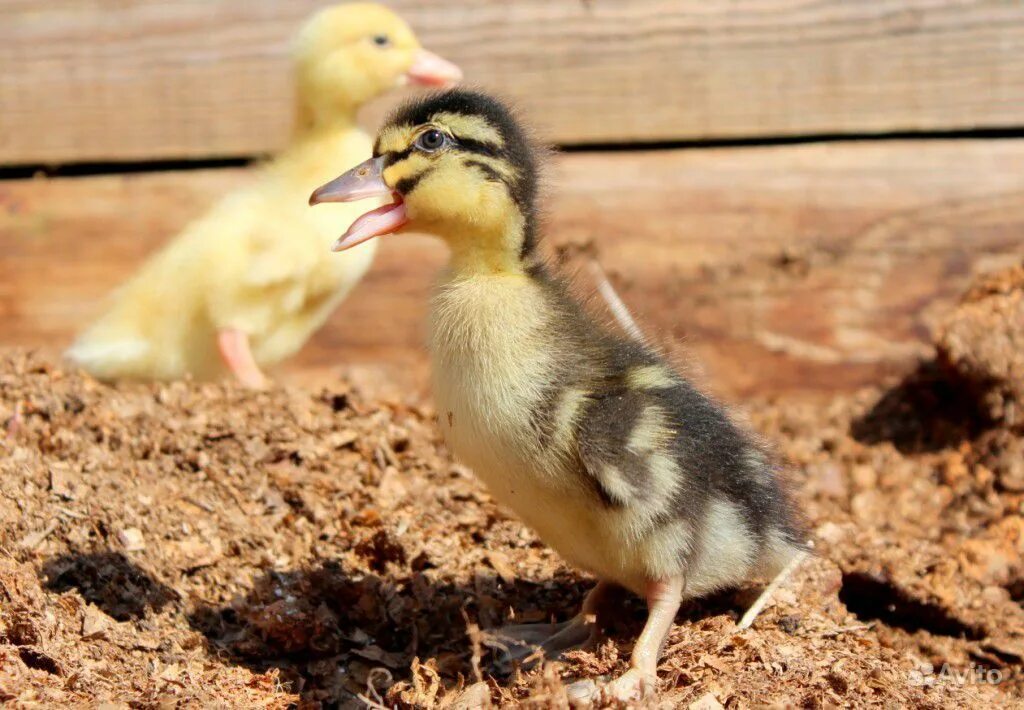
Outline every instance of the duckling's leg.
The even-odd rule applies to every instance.
[[[218,331],[218,347],[225,364],[243,385],[256,389],[261,388],[266,385],[266,380],[255,360],[250,347],[248,335],[239,329],[229,328]]]
[[[647,622],[636,642],[631,655],[630,668],[625,674],[607,684],[602,691],[591,681],[581,681],[572,684],[566,689],[571,700],[594,700],[601,692],[605,698],[626,702],[642,698],[655,689],[657,680],[657,665],[663,647],[681,602],[685,579],[681,575],[649,583],[645,593],[649,611]]]
[[[570,620],[559,624],[524,624],[504,626],[489,634],[491,638],[488,645],[502,652],[496,662],[497,670],[510,673],[516,661],[527,667],[545,658],[554,658],[565,651],[585,646],[595,641],[598,633],[598,611],[606,594],[613,585],[600,581],[588,593],[578,614]]]

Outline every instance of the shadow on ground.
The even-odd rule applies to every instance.
[[[188,615],[193,628],[202,633],[219,656],[262,673],[271,668],[280,669],[283,680],[306,701],[332,706],[354,700],[356,693],[365,693],[371,669],[385,667],[395,681],[408,678],[413,659],[438,658],[438,672],[445,681],[472,676],[473,645],[467,631],[467,624],[490,618],[522,599],[531,599],[533,609],[545,609],[562,618],[580,601],[587,585],[569,576],[547,585],[521,581],[506,586],[487,579],[468,589],[446,581],[438,581],[422,571],[395,580],[374,573],[351,575],[339,564],[328,563],[316,568],[263,574],[248,594],[223,607],[201,606]]]
[[[189,615],[190,624],[205,636],[213,651],[224,659],[262,673],[274,667],[304,701],[332,707],[350,705],[359,693],[365,693],[374,668],[385,668],[393,681],[408,679],[414,659],[437,659],[437,672],[445,684],[472,677],[474,647],[467,624],[489,627],[504,623],[513,609],[520,621],[568,620],[575,613],[591,583],[568,573],[543,581],[516,580],[507,585],[494,578],[478,579],[470,589],[437,579],[422,571],[397,580],[374,574],[349,575],[340,564],[330,563],[311,569],[265,573],[245,596],[224,607],[200,606]],[[644,602],[623,592],[609,600],[614,613],[604,632],[619,641],[625,655],[647,616]],[[684,606],[679,615],[679,623],[689,623],[710,615],[742,612],[742,595],[728,593]],[[491,669],[487,648],[480,648],[484,675]]]
[[[179,597],[172,589],[157,581],[148,573],[119,552],[102,551],[87,553],[71,553],[52,558],[44,563],[41,570],[45,588],[58,593],[77,590],[85,600],[94,604],[108,615],[119,621],[135,620],[144,617],[148,609],[157,612]]]
[[[908,454],[932,452],[954,447],[963,441],[972,439],[992,425],[991,421],[979,408],[977,395],[937,363],[933,361],[923,363],[882,396],[868,411],[851,424],[851,436],[864,444],[892,443],[901,453]]]

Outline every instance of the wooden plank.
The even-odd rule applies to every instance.
[[[812,144],[763,148],[569,154],[558,157],[551,169],[550,242],[564,250],[590,244],[647,330],[673,351],[684,344],[716,389],[733,394],[794,391],[829,392],[856,387],[907,366],[927,351],[929,325],[952,304],[974,272],[1007,264],[1024,255],[1024,140]],[[97,310],[101,299],[149,252],[219,194],[247,179],[244,170],[224,170],[0,182],[0,344],[64,345]],[[294,363],[297,368],[326,368],[342,363],[371,368],[387,363],[395,373],[423,363],[423,324],[430,285],[445,256],[441,245],[428,237],[385,237],[370,275]]]
[[[547,140],[568,144],[888,131],[945,130],[1024,125],[1024,3],[1001,0],[822,0],[818,1],[594,0],[450,0],[444,3],[398,0],[388,3],[406,15],[427,45],[462,64],[470,81],[516,99]],[[167,3],[163,0],[53,0],[0,0],[0,164],[19,164],[246,156],[279,148],[288,134],[292,102],[287,55],[288,41],[301,21],[323,0],[230,0]],[[380,105],[367,115],[370,122],[381,113]]]

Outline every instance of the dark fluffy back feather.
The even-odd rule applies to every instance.
[[[754,436],[735,423],[721,405],[706,395],[648,346],[603,326],[572,296],[565,282],[540,267],[532,275],[544,287],[551,307],[559,313],[557,336],[561,341],[563,380],[558,383],[553,393],[565,387],[582,387],[603,400],[602,422],[589,421],[590,435],[606,449],[609,462],[613,460],[612,452],[624,452],[626,438],[642,410],[654,404],[676,422],[671,447],[673,457],[685,473],[685,485],[679,489],[670,514],[681,519],[699,520],[711,498],[726,498],[743,510],[752,535],[763,542],[771,530],[783,533],[793,545],[802,545],[805,535],[788,491],[775,463]],[[662,365],[678,379],[672,386],[640,392],[630,389],[626,378],[631,369],[651,365]],[[604,490],[595,491],[605,504],[615,504]],[[630,466],[620,463],[617,468],[627,472]]]

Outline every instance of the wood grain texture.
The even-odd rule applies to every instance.
[[[1024,3],[1001,0],[715,0],[525,0],[513,3],[496,0],[396,1],[388,3],[406,16],[427,45],[462,64],[469,81],[515,99],[547,140],[567,144],[887,131],[944,130],[1024,125]],[[255,155],[279,148],[288,136],[292,100],[288,61],[289,37],[321,0],[235,0],[170,2],[157,0],[0,0],[0,165]],[[380,105],[367,112],[371,124],[383,109]]]
[[[686,349],[715,389],[732,394],[793,391],[830,392],[856,387],[902,369],[927,352],[930,326],[954,301],[975,272],[1005,265],[1024,255],[1024,140],[808,144],[784,147],[562,155],[550,169],[554,193],[549,202],[549,244],[574,253],[587,246],[596,253],[645,329],[670,350]],[[99,309],[102,297],[135,268],[144,256],[221,194],[248,179],[244,170],[226,170],[0,182],[0,343],[62,347]],[[422,372],[425,310],[431,283],[446,257],[442,245],[428,237],[385,237],[371,274],[289,368],[328,368],[341,363],[396,373]]]

